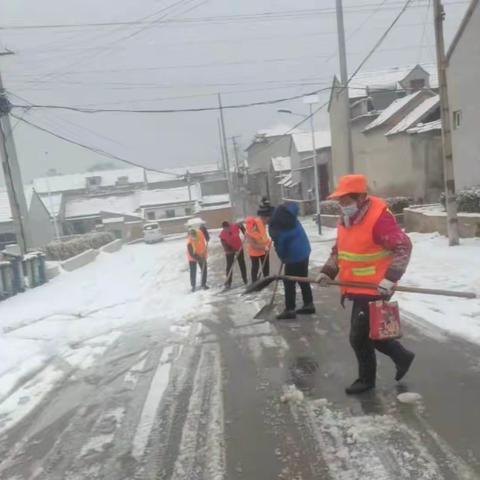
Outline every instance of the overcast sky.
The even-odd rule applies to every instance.
[[[225,106],[293,96],[327,86],[338,69],[336,26],[333,0],[157,0],[0,0],[3,27],[13,26],[117,22],[128,22],[144,19],[152,24],[80,28],[4,29],[0,31],[0,46],[15,51],[15,56],[1,57],[0,64],[6,90],[33,103],[114,108],[191,108],[216,106],[216,92],[221,92]],[[217,122],[218,112],[186,113],[146,115],[119,113],[87,114],[54,110],[39,110],[26,113],[16,109],[15,114],[66,137],[152,168],[218,162],[219,156]],[[379,50],[365,67],[365,71],[419,63],[433,63],[435,59],[431,1],[415,0]],[[94,163],[109,160],[52,137],[12,119],[17,147],[25,181],[43,175],[50,167],[65,173],[83,170]],[[344,0],[349,70],[355,68],[399,11],[405,0]],[[280,124],[294,124],[298,119],[277,113],[277,108],[288,108],[303,114],[306,110],[300,99],[280,104],[225,112],[227,134],[238,136],[242,147],[247,146],[255,131]],[[468,5],[466,0],[446,0],[446,39],[448,45]],[[315,120],[319,128],[328,128],[327,115],[320,112]],[[290,13],[268,18],[264,12]]]

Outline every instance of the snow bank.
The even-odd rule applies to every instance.
[[[49,368],[48,363],[58,356],[72,368],[90,368],[122,332],[123,327],[139,322],[153,320],[165,329],[166,335],[170,335],[170,329],[173,324],[198,315],[207,314],[210,310],[209,299],[212,293],[206,292],[190,293],[183,240],[162,243],[154,246],[142,244],[127,246],[114,255],[100,253],[96,261],[76,271],[64,273],[43,286],[4,301],[0,305],[0,414],[7,414],[12,406],[11,393],[31,376]],[[62,375],[44,375],[50,382],[44,386],[47,392]],[[36,391],[36,399],[42,396]]]
[[[411,261],[406,273],[401,281],[401,285],[450,290],[480,292],[480,271],[478,267],[480,255],[480,238],[461,239],[461,246],[449,247],[447,238],[437,233],[422,234],[418,233],[410,233],[409,235],[413,243],[413,251]],[[480,344],[480,299],[470,300],[436,296],[403,293],[395,295],[407,319],[410,313],[440,328],[473,342]],[[324,263],[330,252],[333,242],[323,241],[312,241],[312,260],[313,272]],[[323,237],[319,237],[312,220],[305,221],[306,229],[311,239],[319,238],[332,239],[335,235],[335,230],[325,228]]]

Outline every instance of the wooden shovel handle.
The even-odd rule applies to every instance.
[[[413,293],[454,297],[472,299],[478,298],[477,294],[473,292],[466,292],[423,288],[402,286],[398,285],[393,289],[397,292]],[[327,285],[344,287],[359,288],[364,288],[373,290],[377,290],[378,286],[370,283],[352,282],[343,282],[332,280]],[[281,276],[282,279],[306,283],[320,283],[315,278],[292,276]]]

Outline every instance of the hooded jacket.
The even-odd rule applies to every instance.
[[[288,203],[279,206],[274,210],[269,227],[269,232],[274,244],[275,249],[282,262],[288,264],[301,262],[307,259],[311,252],[310,243],[304,229],[298,219],[299,208],[297,204],[293,203]]]

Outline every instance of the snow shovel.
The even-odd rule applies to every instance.
[[[277,290],[284,264],[282,262],[277,276],[275,278],[274,282],[274,286],[271,298],[269,303],[263,306],[257,313],[254,317],[254,319],[264,319],[269,318],[274,308],[274,303]],[[273,277],[265,277],[267,278],[271,278]],[[257,283],[259,282],[254,282]]]
[[[468,292],[432,289],[403,286],[397,285],[394,290],[397,292],[413,293],[444,296],[471,299],[480,298],[479,294],[472,292]],[[244,293],[246,294],[261,291],[267,287],[273,282],[277,280],[290,280],[298,282],[317,284],[321,283],[314,278],[280,275],[275,276],[270,276],[262,279],[249,286]],[[377,290],[378,286],[370,283],[352,282],[343,282],[332,280],[327,283],[327,286],[335,286],[357,288],[365,288],[375,290]]]
[[[241,248],[236,253],[235,251],[233,262],[227,274],[226,279],[224,286],[224,287],[220,292],[220,293],[224,293],[230,290],[231,289],[226,287],[228,281],[231,277],[233,274],[234,267],[237,262],[241,252],[243,252],[244,245],[245,241],[245,238],[242,242]]]

